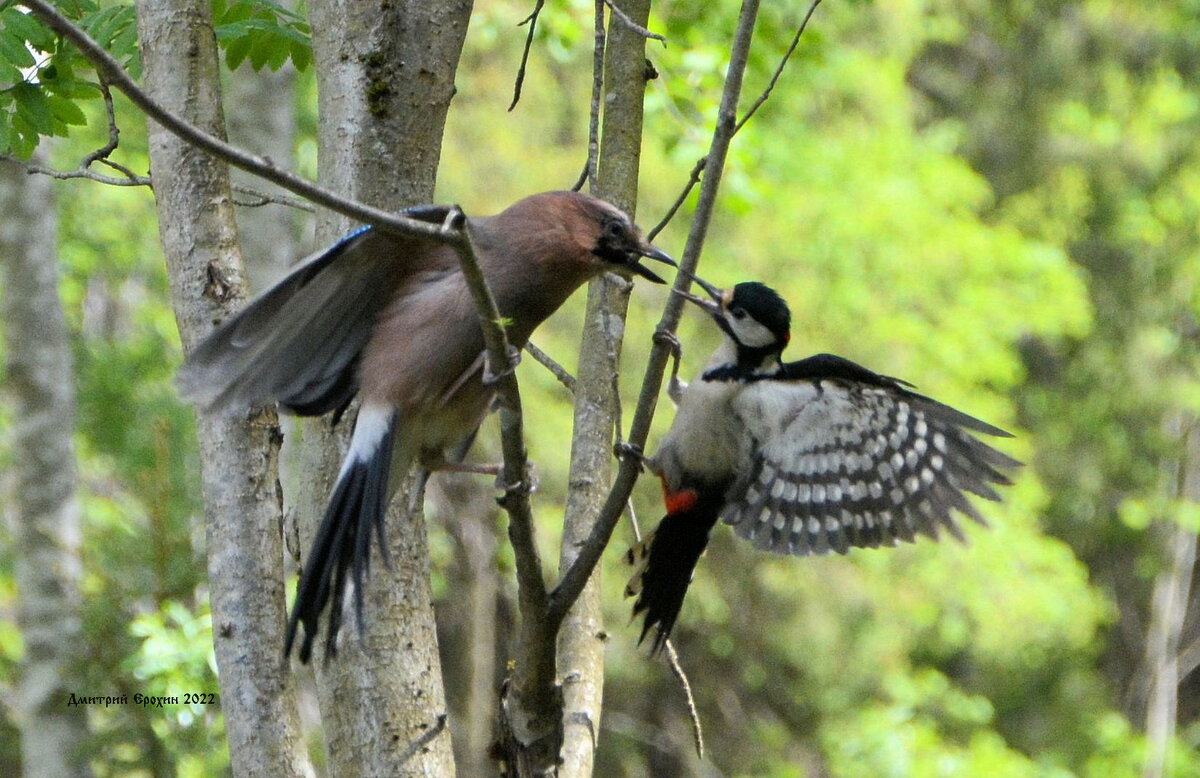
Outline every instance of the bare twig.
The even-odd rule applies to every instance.
[[[21,160],[9,154],[0,154],[0,159],[14,163],[24,168],[27,173],[46,176],[56,180],[84,179],[112,186],[151,186],[151,181],[149,177],[131,175],[121,178],[109,176],[84,168],[79,168],[69,171],[62,171],[38,164]]]
[[[708,173],[702,183],[700,197],[680,265],[682,271],[677,275],[675,287],[683,291],[691,287],[690,274],[695,270],[711,219],[726,157],[735,126],[737,106],[759,4],[758,0],[745,0],[741,9],[716,124],[706,166]],[[639,474],[640,464],[634,457],[624,457],[621,462],[616,479],[590,535],[573,563],[550,594],[548,616],[558,622],[578,596],[605,548]],[[656,342],[651,351],[628,441],[635,447],[644,447],[661,387],[670,349],[665,344]],[[663,331],[674,332],[682,315],[684,297],[671,295],[658,326]]]
[[[127,167],[110,159],[110,155],[118,148],[120,131],[116,121],[111,89],[102,74],[97,85],[101,93],[104,101],[108,131],[108,140],[106,144],[84,156],[74,171],[59,171],[40,164],[25,162],[7,154],[0,154],[0,158],[13,162],[23,167],[27,173],[42,175],[58,180],[84,179],[113,186],[152,186],[151,178],[137,175]],[[100,162],[121,173],[124,178],[114,178],[91,170],[91,165]]]
[[[499,500],[510,516],[509,534],[514,547],[521,606],[525,620],[538,618],[545,609],[546,589],[542,576],[540,558],[534,541],[528,488],[527,459],[523,439],[523,423],[519,390],[513,370],[515,360],[502,323],[503,319],[479,265],[466,218],[460,208],[454,206],[442,226],[443,233],[457,252],[466,283],[475,302],[486,346],[491,376],[485,375],[484,380],[495,382],[499,402],[504,465],[502,473],[506,494]]]
[[[692,169],[687,183],[675,201],[661,220],[647,235],[647,240],[652,241],[667,225],[674,217],[694,187],[700,181],[700,175],[707,165],[708,157],[703,157],[698,160]]]
[[[593,78],[589,111],[588,150],[584,168],[575,186],[576,191],[581,189],[584,183],[588,183],[590,190],[595,193],[598,189],[597,174],[597,163],[599,155],[599,145],[600,113],[603,85],[603,70],[606,45],[606,35],[604,23],[603,0],[595,0],[594,14]]]
[[[669,666],[678,681],[686,697],[686,705],[692,726],[693,740],[698,758],[704,759],[704,737],[701,723],[689,679],[679,661],[678,653],[669,637],[665,642]]]
[[[236,192],[256,199],[252,201],[235,201],[236,205],[247,207],[261,207],[268,204],[276,204],[291,207],[311,213],[315,213],[316,209],[305,200],[274,193],[267,193],[244,185],[234,184],[230,187]]]
[[[768,85],[734,127],[732,134],[736,135],[771,95],[787,63],[797,47],[801,37],[821,0],[812,0],[808,9],[790,44],[769,81]],[[648,233],[647,238],[651,240],[672,220],[692,190],[698,182],[707,162],[707,157],[698,160],[692,171],[682,191],[672,206],[656,226]]]
[[[554,646],[559,623],[546,618],[548,595],[534,533],[532,513],[529,500],[528,467],[523,435],[523,422],[519,389],[514,370],[516,359],[503,328],[501,315],[479,266],[466,217],[456,205],[440,228],[457,253],[466,283],[475,302],[486,346],[487,365],[484,380],[495,383],[499,409],[502,442],[504,495],[498,501],[509,515],[509,539],[514,550],[518,587],[518,603],[521,616],[519,643],[522,653],[502,701],[502,740],[514,746],[519,760],[538,765],[553,764],[562,742],[561,691],[556,681]],[[559,715],[546,715],[546,711],[559,711]]]
[[[740,130],[770,96],[790,58],[796,49],[809,21],[822,0],[812,0],[810,5],[788,48],[782,58],[769,81],[768,85],[746,112],[735,127],[734,134]]]
[[[526,68],[534,37],[538,17],[544,5],[545,0],[537,0],[534,10],[518,26],[528,25],[529,27],[519,67],[515,78],[513,99],[507,110],[510,112],[515,108],[519,101],[526,72]]]
[[[657,40],[663,43],[665,48],[666,40],[664,36],[652,32],[639,24],[632,19],[611,0],[602,0],[604,4],[610,8],[614,16],[629,29],[643,38]]]
[[[565,368],[544,351],[531,342],[527,342],[524,347],[527,352],[532,355],[537,362],[547,368],[554,376],[569,392],[574,393],[576,380]]]
[[[101,77],[128,97],[136,106],[166,129],[185,141],[234,166],[270,181],[299,196],[333,211],[392,233],[423,236],[452,245],[459,239],[439,226],[369,206],[341,196],[288,171],[276,167],[269,159],[249,153],[201,130],[168,110],[147,95],[106,51],[83,30],[64,16],[48,0],[22,0],[22,4],[45,25],[75,45],[97,70]]]

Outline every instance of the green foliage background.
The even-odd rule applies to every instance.
[[[984,506],[992,529],[969,528],[970,545],[930,544],[817,559],[764,558],[718,529],[674,634],[705,724],[711,765],[725,776],[1104,776],[1137,774],[1142,758],[1137,680],[1142,646],[1118,626],[1125,617],[1144,624],[1152,579],[1162,565],[1161,527],[1198,515],[1163,487],[1182,446],[1171,425],[1200,406],[1195,360],[1200,208],[1200,5],[1187,0],[1146,5],[1125,0],[986,3],[975,0],[830,0],[821,6],[774,95],[735,141],[700,272],[719,285],[757,278],[774,286],[793,304],[793,356],[828,350],[917,383],[923,391],[1018,433],[1004,449],[1029,463],[1001,506]],[[58,187],[64,299],[74,331],[80,411],[78,438],[85,516],[85,621],[90,657],[81,694],[214,690],[191,416],[169,384],[179,358],[149,192],[75,182]],[[439,184],[440,198],[488,214],[526,193],[571,185],[584,161],[591,57],[591,3],[575,0],[543,11],[522,102],[506,114],[529,8],[513,0],[478,2],[460,71]],[[659,78],[649,85],[639,221],[656,222],[707,147],[738,3],[658,2],[649,26],[670,41],[647,49]],[[621,528],[606,561],[604,588],[612,640],[598,776],[714,774],[694,758],[682,696],[667,668],[636,650],[618,555],[632,534]],[[219,715],[212,707],[90,709],[98,775],[211,774],[226,769]],[[531,453],[542,478],[537,504],[547,559],[565,502],[570,399],[546,372],[528,360],[521,368]],[[41,82],[0,66],[0,141],[25,154],[31,138],[87,121],[89,128],[52,147],[60,167],[72,167],[96,142],[104,120],[98,101],[67,102],[79,115],[52,107],[75,87],[43,90],[54,120],[35,128],[18,115]],[[303,19],[265,2],[219,6],[219,35],[232,65],[305,64]],[[747,81],[749,96],[764,87],[808,5],[789,0],[765,5]],[[630,402],[665,293],[642,286],[635,292],[621,379]],[[1183,680],[1173,776],[1200,776],[1197,678]],[[572,368],[584,302],[579,294],[534,340]],[[433,508],[435,582],[440,600],[451,601],[458,560]],[[691,314],[682,326],[686,373],[697,371],[718,337],[711,324]],[[311,171],[314,89],[310,71],[298,78],[299,159]],[[118,99],[124,163],[145,170],[143,121]],[[0,687],[12,686],[22,648],[16,628],[0,622]],[[12,720],[0,719],[0,773],[19,761]],[[0,543],[0,607],[12,612],[11,546]],[[634,499],[645,526],[661,512],[656,485],[645,482]],[[687,207],[657,242],[677,253],[686,234]],[[11,457],[0,404],[0,468]],[[484,436],[477,457],[496,452],[495,434]],[[86,72],[66,58],[53,77]],[[95,10],[115,28],[119,13]],[[244,65],[228,78],[253,77]]]

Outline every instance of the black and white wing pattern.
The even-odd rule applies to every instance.
[[[755,381],[734,399],[734,410],[743,423],[752,455],[750,464],[727,494],[722,517],[737,534],[764,550],[801,556],[913,541],[918,533],[937,539],[943,528],[961,540],[963,536],[953,514],[957,511],[982,524],[986,523],[964,493],[970,492],[993,501],[1000,498],[992,486],[1012,483],[1001,471],[1021,464],[977,439],[971,432],[1011,438],[1005,431],[901,387],[898,382],[857,367],[868,381],[848,379],[844,370],[836,377]]]

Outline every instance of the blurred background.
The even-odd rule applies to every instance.
[[[968,527],[969,545],[948,541],[804,560],[762,556],[718,526],[673,635],[704,725],[707,759],[697,759],[682,691],[665,663],[637,648],[621,555],[634,533],[623,521],[604,560],[609,665],[597,776],[1200,776],[1200,608],[1193,593],[1200,471],[1197,277],[1200,272],[1200,2],[904,0],[822,3],[772,97],[735,139],[699,272],[718,286],[756,278],[778,289],[793,307],[792,358],[830,350],[1016,433],[999,447],[1027,463],[1003,504],[982,506],[991,528]],[[181,358],[149,190],[63,182],[40,195],[53,215],[76,378],[85,638],[90,653],[80,694],[163,694],[215,690],[192,413],[170,383]],[[570,0],[542,12],[520,104],[507,113],[531,3],[478,0],[459,74],[439,179],[439,199],[485,215],[530,192],[572,186],[585,160],[592,49],[591,2]],[[437,478],[427,502],[445,674],[462,775],[484,774],[496,693],[516,615],[511,557],[488,479]],[[657,2],[649,27],[669,40],[646,49],[658,77],[649,84],[638,222],[649,228],[664,214],[707,149],[738,3]],[[212,706],[126,707],[88,707],[97,775],[214,775],[228,769],[219,710]],[[227,75],[226,109],[234,140],[315,176],[315,87],[311,71],[255,72],[245,65]],[[546,370],[527,357],[520,368],[544,559],[554,560],[565,498],[572,399]],[[312,250],[310,214],[269,204],[240,210],[243,244],[257,290]],[[742,104],[763,90],[809,4],[785,0],[764,4]],[[622,394],[630,413],[665,292],[642,284],[634,292],[622,364]],[[0,534],[0,699],[10,698],[24,644],[14,618],[13,545]],[[581,293],[533,337],[536,344],[574,371],[584,298]],[[719,333],[692,311],[682,325],[684,375],[698,372]],[[144,127],[138,113],[118,99],[124,164],[145,171]],[[12,709],[0,703],[0,773],[14,775],[19,756]],[[71,168],[97,141],[86,132],[47,146],[47,162]],[[643,479],[633,501],[644,529],[662,515],[658,483]],[[0,389],[0,480],[12,461],[11,409]],[[681,253],[694,196],[656,242]],[[481,435],[472,459],[497,458],[494,424]],[[650,447],[672,416],[664,398]]]

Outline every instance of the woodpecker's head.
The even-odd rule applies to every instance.
[[[687,293],[680,293],[711,315],[721,329],[736,347],[738,363],[741,367],[758,368],[777,360],[790,339],[790,311],[786,303],[773,289],[759,282],[742,282],[728,289],[722,290],[693,275],[693,280],[707,292],[712,301]]]

